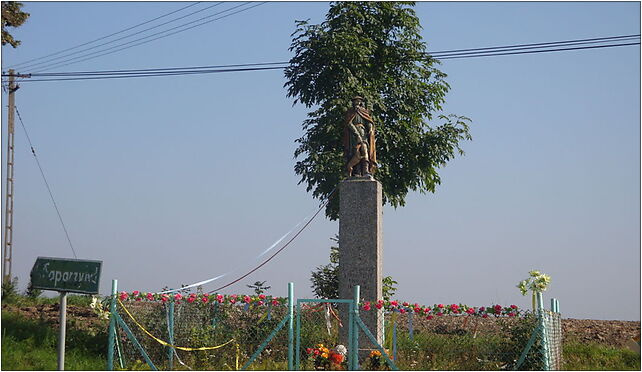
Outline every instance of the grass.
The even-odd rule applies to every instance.
[[[54,329],[52,325],[41,321],[28,319],[18,314],[2,310],[2,322],[1,361],[3,370],[57,370],[57,359],[58,331]],[[105,351],[106,339],[106,333],[91,334],[87,330],[67,328],[65,360],[65,370],[104,370],[106,357]]]
[[[594,343],[569,342],[563,344],[563,370],[641,370],[640,354],[631,350],[623,348],[617,348]]]
[[[520,350],[515,350],[502,339],[488,335],[474,339],[456,334],[416,333],[412,341],[401,331],[398,340],[397,364],[402,369],[439,369],[458,370],[465,369],[476,370],[485,369],[496,370],[506,366],[507,361],[514,359]],[[42,320],[26,318],[18,313],[2,310],[1,362],[3,370],[57,370],[57,357],[58,331],[53,325]],[[568,339],[563,346],[563,370],[640,370],[640,354],[624,348],[618,348],[595,343],[582,343]],[[106,363],[107,326],[90,327],[68,320],[65,362],[66,370],[104,370]],[[269,357],[264,356],[250,365],[250,370],[287,370],[287,356],[275,348]],[[211,353],[199,352],[191,355],[185,354],[185,361],[195,369],[209,369]],[[24,296],[18,296],[7,302],[22,306],[33,306],[45,303],[56,303],[57,299],[31,299]],[[327,334],[323,327],[318,329],[313,327],[303,333],[311,340],[324,340]],[[89,305],[89,296],[69,296],[76,305]],[[225,370],[234,370],[234,352],[228,352],[227,362],[221,368]],[[146,370],[150,368],[143,362],[138,361],[127,366],[131,370]],[[214,344],[220,340],[202,339],[203,335],[194,334],[197,346],[201,343]],[[241,356],[241,366],[250,354]],[[175,362],[175,369],[185,369]],[[284,339],[278,342],[284,345]]]

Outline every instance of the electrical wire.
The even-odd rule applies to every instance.
[[[212,66],[178,67],[146,69],[64,72],[44,72],[27,74],[31,77],[40,77],[46,79],[37,79],[25,80],[25,82],[90,80],[142,77],[152,77],[231,72],[237,72],[282,69],[287,66],[289,62],[271,62]],[[482,48],[452,50],[448,51],[441,51],[429,53],[431,57],[441,60],[464,58],[542,53],[577,50],[640,45],[639,41],[635,42],[614,44],[605,44],[603,43],[621,42],[640,37],[639,34],[586,39],[582,39],[532,44],[522,44]],[[565,48],[565,46],[580,45],[578,46]],[[598,43],[602,45],[584,45]],[[525,51],[523,49],[537,49]],[[10,76],[3,73],[3,77]]]
[[[47,65],[38,68],[42,70],[74,59],[85,57],[83,56],[75,57],[66,59],[66,58],[77,54],[82,53],[132,37],[139,35],[143,33],[163,26],[191,16],[222,4],[222,1],[182,16],[168,21],[155,26],[150,27],[140,31],[135,32],[131,34],[123,36],[107,42],[103,43],[71,53],[66,54],[62,56],[54,58],[35,64],[30,64],[30,66],[22,68],[33,68],[40,65]],[[60,59],[64,59],[66,60],[58,62],[49,63]],[[191,22],[194,22],[201,20],[199,19]],[[94,53],[99,53],[103,51],[98,51]],[[132,42],[142,39],[137,39]],[[120,45],[126,45],[126,43]],[[120,46],[118,45],[112,48]]]
[[[186,6],[179,9],[144,22],[138,24],[114,33],[81,44],[53,53],[37,58],[28,60],[8,67],[21,66],[29,63],[35,61],[40,60],[45,58],[63,53],[83,46],[88,45],[93,43],[122,33],[152,22],[165,17],[179,12],[183,10],[196,5],[201,2],[196,2]]]
[[[209,16],[162,31],[140,38],[111,47],[84,55],[61,61],[53,65],[45,66],[38,71],[37,72],[43,71],[43,69],[57,68],[93,59],[118,52],[141,45],[182,32],[234,15],[265,4],[266,2],[259,3],[210,20],[193,25],[173,32],[167,33],[168,32],[183,27],[191,25],[195,22],[228,12],[243,6],[250,4],[250,2],[244,3],[213,14]],[[135,43],[140,40],[142,42]],[[151,38],[150,40],[142,41]]]
[[[220,287],[208,292],[209,294],[213,293],[230,286],[238,282],[251,274],[266,264],[282,251],[304,231],[307,227],[316,217],[324,208],[329,202],[336,190],[336,187],[328,196],[327,200],[323,203],[319,209],[307,223],[282,247],[278,250],[272,255],[259,265],[242,276]]]
[[[18,109],[17,106],[14,106],[18,117],[24,131],[29,144],[31,149],[31,151],[37,164],[45,184],[49,194],[62,226],[66,236],[68,242],[73,254],[74,258],[78,259],[77,258],[76,252],[71,241],[69,234],[60,212],[50,187],[45,176],[43,169],[36,154],[35,150],[29,136],[25,126]]]

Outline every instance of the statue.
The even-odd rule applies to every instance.
[[[344,125],[344,134],[343,139],[344,149],[344,153],[347,163],[347,169],[348,177],[357,176],[370,176],[375,171],[376,165],[375,131],[374,122],[365,106],[364,101],[362,97],[357,96],[352,99],[352,107],[346,113]]]

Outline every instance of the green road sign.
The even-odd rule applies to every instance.
[[[38,257],[31,272],[31,282],[34,289],[53,290],[61,292],[71,292],[93,294],[99,293],[99,283],[102,261],[69,259],[42,257]]]

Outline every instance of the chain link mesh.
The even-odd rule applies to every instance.
[[[516,317],[439,316],[431,319],[411,313],[385,312],[384,340],[383,345],[400,370],[561,370],[562,334],[560,313],[545,311],[540,315],[528,312]],[[173,334],[170,330],[172,315],[169,303],[125,301],[123,304],[132,317],[119,304],[118,313],[156,367],[162,370],[236,370],[242,368],[287,315],[287,306],[222,304],[216,303],[177,303],[173,305]],[[339,329],[349,327],[348,314],[340,312],[336,305],[321,303],[303,303],[295,318],[300,320],[299,360],[301,370],[324,368],[314,351],[320,344],[331,350],[340,344]],[[289,338],[287,322],[247,368],[251,370],[287,370]],[[117,326],[114,362],[115,369],[147,369],[146,362],[139,349],[127,335],[123,327]],[[374,356],[364,349],[359,353],[360,369],[389,369],[381,357]],[[224,345],[216,349],[191,351],[170,348],[153,337],[179,347],[197,348]],[[366,346],[365,335],[359,331],[360,350]]]
[[[124,302],[124,305],[132,317],[119,305],[118,313],[157,368],[165,370],[236,370],[241,368],[259,348],[287,314],[287,307],[266,305],[261,306],[221,304],[215,303],[199,304],[177,303],[173,305],[173,335],[170,331],[171,305],[167,303]],[[251,365],[249,369],[274,370],[287,370],[288,336],[287,328],[283,327],[272,339]],[[136,369],[146,363],[139,350],[121,327],[117,327],[118,340],[124,369]],[[159,340],[178,347],[194,349],[224,345],[215,349],[199,350],[186,350],[165,346]],[[115,368],[120,367],[120,360],[115,356]]]

